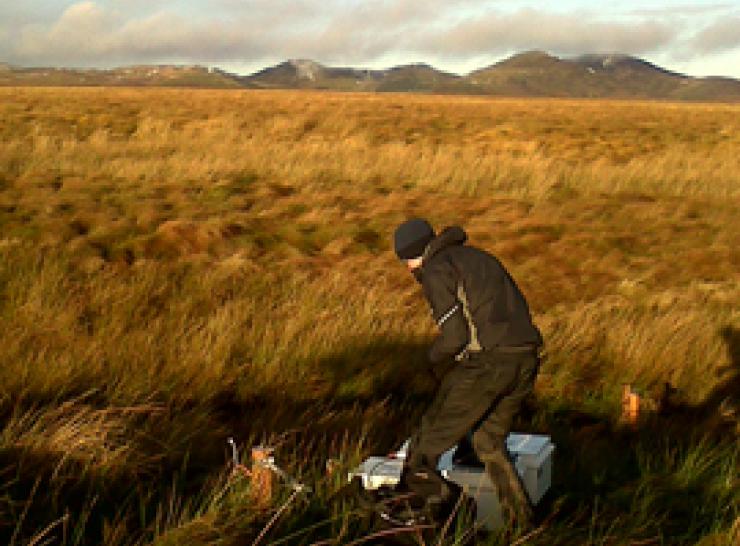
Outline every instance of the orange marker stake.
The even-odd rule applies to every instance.
[[[640,397],[638,393],[634,392],[629,384],[623,384],[622,403],[622,414],[621,419],[623,423],[626,423],[633,427],[637,425],[639,419],[640,409]]]
[[[252,448],[251,452],[252,456],[251,483],[251,496],[254,503],[257,508],[262,509],[269,507],[275,487],[275,480],[276,476],[266,463],[270,462],[274,451],[273,448],[260,446]]]

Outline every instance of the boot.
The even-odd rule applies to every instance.
[[[504,452],[498,451],[486,457],[485,466],[486,472],[497,490],[504,522],[511,525],[515,524],[522,528],[531,528],[533,520],[533,510],[527,494],[513,465]]]

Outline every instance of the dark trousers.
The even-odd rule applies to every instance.
[[[459,363],[445,375],[431,404],[423,416],[419,427],[412,437],[402,480],[409,489],[423,499],[445,503],[457,496],[457,487],[443,478],[436,469],[440,455],[460,441],[463,437],[472,431],[472,445],[497,490],[504,519],[510,522],[515,519],[526,525],[531,518],[531,505],[505,448],[505,439],[525,397],[531,393],[540,361],[534,350],[525,352],[506,352],[494,350],[474,354]]]

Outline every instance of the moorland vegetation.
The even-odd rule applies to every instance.
[[[740,386],[740,109],[738,105],[510,99],[276,91],[0,88],[0,542],[11,544],[245,544],[266,529],[263,544],[351,543],[371,532],[342,487],[347,470],[367,454],[388,451],[405,439],[434,387],[425,371],[425,349],[434,327],[417,286],[393,256],[389,239],[396,223],[412,215],[426,216],[437,226],[461,224],[473,243],[497,254],[521,285],[546,340],[546,359],[520,429],[551,434],[557,446],[553,488],[538,515],[541,526],[526,544],[730,544],[740,538],[738,391]],[[312,494],[293,499],[277,521],[269,522],[291,491],[277,491],[272,506],[262,511],[250,502],[250,480],[230,477],[227,438],[233,436],[243,450],[262,441],[276,446],[276,459],[289,473],[312,487]],[[642,392],[645,411],[636,428],[619,425],[620,393],[625,382]],[[439,542],[451,544],[465,532],[456,529]]]

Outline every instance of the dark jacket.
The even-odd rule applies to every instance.
[[[429,352],[429,359],[434,364],[438,364],[457,355],[467,348],[471,350],[528,345],[542,346],[541,334],[532,321],[527,302],[514,281],[499,260],[490,254],[474,247],[463,245],[468,237],[461,227],[453,226],[445,229],[427,245],[419,275],[425,296],[431,307],[433,317],[441,329]],[[472,336],[466,314],[470,317],[474,331]],[[475,337],[479,343],[478,348],[470,345]]]

